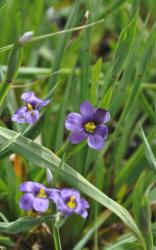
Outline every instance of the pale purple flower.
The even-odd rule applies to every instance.
[[[61,212],[63,215],[68,216],[72,214],[73,213],[75,213],[79,215],[84,218],[86,218],[88,215],[87,209],[89,208],[89,205],[87,201],[80,196],[80,192],[74,189],[66,188],[64,188],[58,191],[60,192],[54,197],[53,201],[54,203],[55,201],[57,210]]]
[[[22,94],[21,97],[22,100],[25,101],[26,105],[18,109],[12,116],[12,121],[14,121],[18,123],[27,123],[32,124],[36,122],[39,118],[40,114],[39,115],[39,110],[44,106],[46,106],[49,102],[49,100],[45,100],[45,101],[42,100],[37,97],[36,96],[34,92],[26,92]]]
[[[105,140],[108,134],[108,129],[104,124],[108,122],[110,119],[110,113],[104,109],[100,108],[95,108],[87,101],[85,101],[81,104],[80,109],[80,114],[78,113],[73,112],[69,113],[65,122],[65,126],[71,133],[69,137],[69,141],[73,144],[77,144],[86,139],[88,143],[89,147],[93,148],[94,149],[99,150],[104,146]]]
[[[19,188],[20,190],[21,191],[25,193],[21,198],[19,202],[20,208],[24,209],[26,211],[33,209],[38,212],[44,212],[48,209],[49,205],[49,200],[56,200],[56,199],[58,196],[58,191],[57,189],[53,189],[47,188],[43,185],[39,183],[35,182],[27,181],[23,183],[22,183]]]

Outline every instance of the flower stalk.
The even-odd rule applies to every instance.
[[[56,224],[52,223],[53,234],[53,238],[54,242],[55,250],[62,250],[60,237],[59,228],[54,225]]]
[[[34,42],[42,40],[53,37],[67,33],[73,32],[85,29],[86,28],[92,27],[98,24],[100,24],[104,22],[104,19],[99,19],[101,20],[98,20],[94,22],[84,25],[68,29],[63,30],[58,32],[55,32],[47,34],[34,37],[29,40],[28,43]],[[6,46],[0,48],[0,53],[2,53],[9,50],[13,47],[13,44],[10,44]]]

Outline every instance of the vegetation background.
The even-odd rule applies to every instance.
[[[156,100],[155,96],[156,86],[156,22],[156,0],[150,0],[70,0],[35,0],[31,1],[11,0],[0,0],[0,7],[0,111],[0,195],[0,245],[7,249],[53,249],[51,226],[45,216],[42,220],[20,221],[19,218],[27,215],[18,206],[20,195],[18,188],[20,183],[25,180],[29,180],[46,183],[45,175],[46,170],[39,167],[49,168],[57,174],[56,186],[61,187],[65,186],[76,187],[89,196],[90,209],[88,219],[84,220],[75,215],[69,218],[60,231],[62,248],[68,250],[92,249],[117,250],[125,250],[156,249],[156,226],[155,222],[156,212],[156,188],[155,184],[156,162],[151,150],[156,153]],[[100,152],[96,152],[85,145],[74,146],[70,145],[65,148],[66,156],[61,149],[69,134],[64,127],[64,123],[67,113],[72,111],[79,112],[80,103],[87,99],[95,106],[108,109],[111,114],[111,120],[109,124],[109,135],[104,148]],[[33,90],[41,98],[52,98],[52,102],[44,112],[38,123],[33,126],[22,125],[11,122],[11,116],[21,104],[20,95],[26,90]],[[22,47],[17,44],[17,39],[27,31],[34,31],[34,38]],[[51,151],[55,152],[60,158],[65,157],[65,161],[76,171],[72,171],[66,164],[62,169],[58,168],[60,161]],[[39,146],[33,142],[34,139],[43,145]],[[129,213],[133,216],[134,222],[130,217]],[[74,31],[73,27],[80,27]],[[108,199],[109,197],[118,203]],[[141,125],[145,133],[141,129]]]

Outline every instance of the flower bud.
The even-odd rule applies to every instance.
[[[25,32],[18,40],[19,44],[23,46],[23,45],[29,41],[32,37],[34,33],[33,31],[27,31],[29,32]]]
[[[55,21],[57,17],[55,9],[52,7],[50,7],[47,9],[46,16],[49,22],[51,22]]]
[[[46,180],[49,185],[52,181],[53,177],[53,176],[49,168],[47,168],[46,176]]]

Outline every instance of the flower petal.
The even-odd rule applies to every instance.
[[[32,209],[33,208],[33,204],[34,198],[35,198],[33,194],[27,193],[28,194],[24,194],[21,198],[19,202],[19,204],[20,208],[21,208],[27,211]]]
[[[45,191],[48,196],[48,198],[54,202],[57,202],[60,196],[59,190],[58,189],[54,189],[46,188]]]
[[[88,119],[92,119],[93,115],[93,114],[95,110],[91,104],[87,101],[85,101],[81,104],[80,108],[80,111],[83,116],[86,120]]]
[[[110,113],[104,109],[100,108],[99,108],[95,111],[94,116],[94,118],[93,118],[97,123],[101,123],[104,122],[105,123],[109,121],[110,119]]]
[[[21,99],[26,102],[28,103],[32,97],[35,97],[35,93],[31,91],[27,92],[26,92],[21,95]]]
[[[49,104],[50,100],[46,100],[44,101],[38,98],[40,101],[39,106],[38,104],[38,109],[39,109],[44,106],[47,106]]]
[[[33,207],[35,211],[40,212],[45,212],[48,208],[49,204],[49,200],[46,198],[39,198],[35,197],[33,204]]]
[[[77,207],[76,207],[74,212],[78,214],[84,218],[86,218],[88,215],[88,213],[86,209],[89,208],[89,203],[84,199],[81,199],[77,200]]]
[[[12,121],[19,123],[25,123],[26,122],[25,115],[26,114],[13,114],[11,118]]]
[[[16,114],[22,114],[26,112],[27,112],[27,107],[25,106],[18,108],[15,113]]]
[[[85,130],[80,130],[76,131],[72,131],[68,138],[69,141],[73,144],[77,144],[84,140],[87,136],[84,131]]]
[[[80,192],[77,190],[70,188],[64,188],[60,190],[60,194],[63,199],[65,200],[72,196],[74,196],[79,199],[80,197]]]
[[[67,118],[65,122],[65,126],[68,130],[72,131],[74,130],[81,129],[82,127],[83,120],[81,115],[77,113],[73,112],[71,112],[67,117]]]
[[[84,209],[85,210],[81,210],[79,214],[79,215],[85,219],[86,219],[88,215],[88,211]]]
[[[25,113],[27,112],[27,108],[24,106],[25,107],[20,107],[20,108],[16,110],[16,112],[12,115],[11,120],[19,123],[24,123],[26,121],[25,118]]]
[[[108,128],[106,126],[102,125],[98,125],[96,128],[95,133],[93,134],[99,135],[103,138],[105,139],[107,137],[108,133]]]
[[[89,135],[88,137],[88,141],[87,139],[88,143],[89,147],[90,147],[96,150],[100,150],[104,145],[104,139],[100,136],[95,134],[93,135]]]
[[[33,108],[33,109],[40,110],[42,107],[47,105],[50,101],[51,100],[46,100],[44,101],[41,99],[35,96],[33,96],[33,97],[29,99],[29,104],[31,104]]]
[[[75,213],[79,214],[79,215],[85,219],[88,215],[87,207],[88,208],[89,208],[89,204],[88,203],[85,199],[81,199],[79,202],[79,204],[75,210]],[[86,202],[88,206],[84,206],[86,205]]]
[[[68,215],[72,213],[74,211],[71,211],[71,209],[67,207],[66,203],[64,201],[61,196],[60,196],[58,200],[56,201],[58,202],[54,201],[56,205],[57,210],[61,212],[65,215]]]
[[[83,208],[89,208],[90,206],[87,200],[86,200],[82,198],[81,201],[81,205],[82,203]]]
[[[30,111],[25,114],[26,123],[27,122],[30,124],[34,124],[39,118],[39,112],[37,110],[33,110],[33,111],[30,112]]]
[[[23,183],[19,186],[19,190],[22,192],[27,192],[35,194],[37,194],[41,188],[45,188],[44,187],[42,184],[35,182],[27,181]]]

